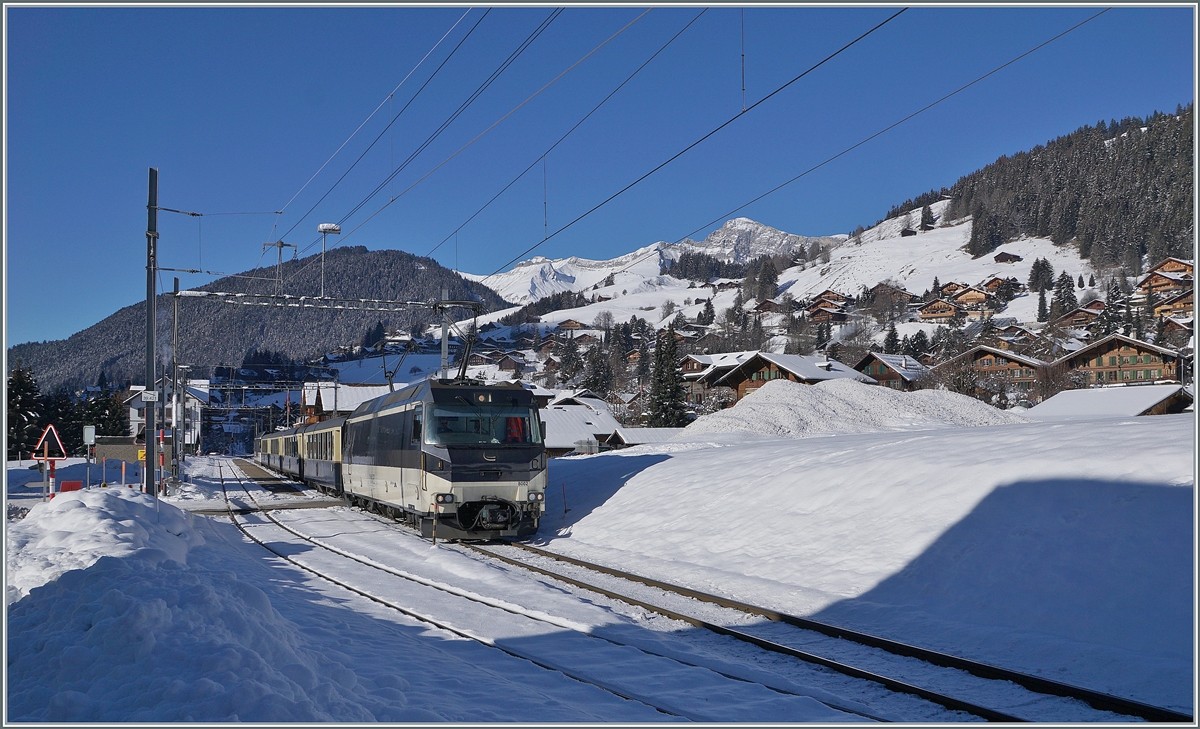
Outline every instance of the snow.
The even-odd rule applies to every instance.
[[[1034,419],[1081,419],[1103,417],[1138,416],[1181,390],[1182,386],[1178,384],[1154,384],[1150,385],[1122,386],[1071,390],[1060,392],[1027,411],[1027,416]]]
[[[556,461],[551,481],[562,482],[571,510],[563,513],[552,500],[542,532],[549,549],[662,580],[1150,703],[1191,711],[1194,684],[1193,651],[1194,418],[1191,414],[1099,421],[928,428],[930,421],[889,406],[911,398],[884,388],[870,388],[885,404],[865,416],[853,407],[776,422],[788,409],[776,402],[794,392],[819,397],[823,388],[855,388],[846,380],[806,387],[775,381],[720,417],[703,417],[672,442]],[[975,411],[941,401],[957,420],[974,420]]]
[[[1010,412],[999,410],[968,396],[941,390],[896,391],[890,388],[863,384],[850,379],[836,379],[808,385],[782,380],[772,380],[743,398],[734,407],[701,416],[685,429],[683,438],[718,433],[751,433],[783,438],[798,438],[895,430],[914,430],[1027,422],[1025,418]]]
[[[946,391],[899,392],[842,379],[809,386],[776,379],[724,412],[700,418],[674,439],[601,454],[552,460],[540,541],[548,549],[768,607],[1175,709],[1191,712],[1194,686],[1194,414],[1035,422]],[[383,607],[305,574],[247,541],[227,519],[186,513],[222,504],[219,476],[230,473],[227,459],[191,458],[182,493],[157,503],[132,489],[110,488],[60,494],[6,529],[8,721],[649,722],[671,717]],[[726,686],[701,669],[729,671],[726,660],[672,643],[688,631],[655,624],[643,611],[548,585],[545,579],[499,569],[363,512],[337,507],[276,511],[277,517],[341,550],[419,578],[406,586],[357,573],[346,578],[516,653],[531,652],[567,665],[594,650],[594,671],[633,692],[647,692],[706,721],[838,721],[847,717],[807,697],[854,704],[801,681],[776,679],[805,697]],[[653,653],[684,656],[699,668],[681,672],[629,649],[587,647],[583,633],[615,637]],[[8,493],[32,491],[38,475],[18,464],[8,464]],[[246,527],[278,546],[288,545],[286,533],[255,515]],[[462,593],[506,608],[502,618],[459,601]],[[293,548],[292,559],[333,559],[311,546]],[[309,498],[255,490],[259,500]]]

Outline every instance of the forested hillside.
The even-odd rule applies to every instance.
[[[389,329],[404,329],[434,321],[434,314],[428,311],[393,314],[230,305],[204,299],[182,298],[180,304],[179,341],[181,362],[197,366],[192,376],[204,376],[207,366],[240,364],[250,350],[271,350],[297,360],[321,355],[343,344],[359,344],[365,332],[381,321]],[[33,370],[44,392],[65,385],[74,389],[95,383],[102,371],[110,382],[144,381],[145,302],[122,309],[93,326],[62,340],[14,345],[8,351],[9,367],[19,364]],[[395,250],[370,251],[360,246],[333,249],[326,256],[326,294],[331,297],[426,301],[438,299],[443,285],[453,300],[478,299],[490,310],[508,306],[491,289],[465,280],[431,260]],[[274,293],[274,265],[225,278],[197,288],[202,290],[257,293]],[[320,265],[311,257],[283,264],[284,294],[315,295],[320,291]],[[169,361],[172,329],[172,296],[160,295],[156,303],[160,362]]]
[[[1156,113],[1146,119],[1133,117],[1082,128],[1026,152],[1007,156],[958,180],[952,187],[926,193],[888,211],[889,219],[947,196],[952,199],[947,218],[974,217],[974,227],[969,245],[974,256],[982,255],[1020,235],[1047,237],[1059,244],[1073,243],[1095,267],[1123,266],[1131,274],[1139,273],[1142,255],[1154,262],[1168,256],[1191,258],[1193,235],[1193,104],[1188,105],[1171,114]]]

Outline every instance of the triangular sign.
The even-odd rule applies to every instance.
[[[48,445],[49,457],[57,459],[63,459],[67,457],[65,449],[53,424],[49,424],[34,448],[34,456],[42,454],[44,442]],[[53,438],[47,441],[47,437],[53,434]]]

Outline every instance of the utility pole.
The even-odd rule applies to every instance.
[[[182,399],[179,393],[178,338],[179,289],[179,279],[175,276],[174,281],[173,312],[172,372],[172,474],[177,480],[179,476],[179,461],[180,449],[179,445],[180,419],[179,409]]]
[[[288,247],[296,248],[295,244],[287,244],[280,240],[275,242],[263,242],[263,248],[264,252],[267,248],[274,247],[278,249],[276,287],[276,295],[282,295],[282,252],[283,248]]]
[[[329,234],[337,235],[341,233],[340,225],[333,223],[323,223],[318,225],[318,231],[322,236],[321,273],[321,283],[320,294],[321,298],[325,298],[325,264],[326,236]]]
[[[443,303],[442,310],[441,343],[441,379],[448,379],[448,341],[449,319],[449,308],[444,305],[448,298],[448,288],[443,286],[441,299]]]
[[[146,347],[145,357],[146,393],[154,393],[156,399],[155,333],[156,315],[155,303],[157,263],[156,256],[156,248],[158,236],[157,225],[158,168],[150,168],[148,185],[147,262]],[[154,410],[156,405],[154,401],[146,402],[143,394],[143,403],[145,407],[145,451],[146,455],[145,468],[147,475],[145,483],[157,502],[157,484],[153,476],[155,464],[155,423]]]

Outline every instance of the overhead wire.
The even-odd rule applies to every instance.
[[[278,213],[282,214],[287,208],[307,187],[334,158],[379,111],[385,103],[390,103],[396,93],[463,20],[473,8],[468,8],[404,77],[396,86],[334,152],[289,200]]]
[[[339,245],[351,235],[393,203],[452,160],[513,114],[522,108],[575,68],[600,50],[651,11],[648,9],[642,13],[545,84],[519,104],[510,110],[477,135],[415,181],[361,222],[334,245]],[[449,235],[443,242],[449,239]]]
[[[804,177],[850,152],[860,147],[982,81],[1097,18],[1110,10],[1111,6],[1102,10],[969,82],[856,143],[831,156],[761,194],[702,225],[668,245],[678,245],[692,236],[704,230]],[[636,259],[614,273],[625,272],[634,265],[657,253],[656,250]]]
[[[637,75],[681,35],[706,12],[708,8],[704,8],[616,87],[580,119],[557,140],[498,192],[425,255],[429,257],[486,209],[540,162],[544,162],[546,156],[550,153]],[[544,227],[548,229],[548,222]]]
[[[501,272],[505,268],[547,242],[552,238],[563,232],[670,163],[790,86],[895,19],[908,8],[901,8],[900,10],[780,86],[753,104],[733,116],[683,149],[607,198],[560,228],[546,238],[530,247],[481,280],[481,283]]]
[[[388,124],[339,178],[310,208],[306,213],[291,226],[280,238],[284,238],[294,230],[307,216],[311,214],[357,165],[374,146],[389,130],[440,72],[474,32],[491,11],[490,7],[476,22],[445,58],[392,119]]]
[[[402,171],[422,152],[431,144],[511,65],[546,29],[564,10],[556,7],[530,34],[470,96],[445,120],[395,169],[366,196],[338,221],[339,225],[343,223],[364,206],[389,184],[392,179]],[[342,243],[363,224],[359,224],[331,247],[336,247]],[[318,238],[297,253],[302,254],[313,248],[322,239]],[[291,274],[296,275],[312,264],[307,264]]]

